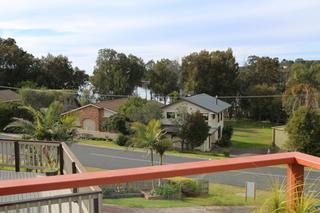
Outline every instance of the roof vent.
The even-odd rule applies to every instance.
[[[218,95],[216,95],[216,105],[218,105]]]

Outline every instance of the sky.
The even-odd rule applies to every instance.
[[[299,58],[312,59],[320,59],[320,0],[314,0],[188,0],[37,0],[1,0],[0,7],[0,37],[4,38],[13,37],[22,48],[37,57],[50,53],[56,55],[61,54],[66,56],[72,61],[73,65],[85,70],[88,74],[92,74],[99,49],[106,48],[112,48],[119,52],[136,55],[143,58],[145,62],[152,59],[157,60],[164,58],[179,60],[184,56],[196,51],[205,49],[211,51],[232,48],[237,61],[240,65],[245,63],[247,57],[251,55],[267,56],[291,59]]]

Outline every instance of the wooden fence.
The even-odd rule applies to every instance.
[[[22,170],[41,173],[49,169],[52,170],[59,170],[60,175],[71,174],[77,174],[86,172],[85,168],[82,165],[66,144],[62,142],[50,141],[36,141],[0,139],[0,166],[4,167],[15,168],[16,173]],[[97,186],[89,186],[91,187],[75,188],[71,189],[70,194],[65,195],[52,196],[41,198],[22,200],[12,202],[0,203],[0,211],[9,212],[19,210],[25,210],[29,212],[92,212],[96,213],[101,212],[101,189]],[[52,211],[53,208],[57,211]]]

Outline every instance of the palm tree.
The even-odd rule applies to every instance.
[[[150,153],[151,164],[153,167],[154,163],[154,152],[156,144],[160,141],[161,137],[165,134],[165,131],[161,129],[161,125],[159,120],[152,119],[147,125],[137,122],[133,123],[131,128],[135,131],[134,135],[131,140],[131,146],[136,147],[144,148],[148,150]]]
[[[14,118],[14,121],[7,125],[4,129],[13,129],[21,133],[27,134],[38,140],[62,140],[66,141],[72,139],[74,130],[74,124],[75,118],[72,116],[61,116],[62,108],[63,110],[63,105],[59,102],[55,101],[46,109],[37,110],[30,106],[23,106],[22,108],[28,111],[32,115],[33,121],[26,120],[21,118]]]
[[[163,138],[165,139],[160,139],[155,145],[154,147],[156,152],[159,154],[160,158],[160,160],[159,165],[163,165],[163,161],[164,153],[171,148],[173,144],[172,140],[168,138]]]
[[[297,108],[301,106],[305,106],[309,108],[314,108],[318,107],[318,104],[319,94],[318,90],[311,85],[304,83],[297,83],[299,84],[294,84],[287,88],[287,89],[284,94],[283,98],[285,102],[290,102],[291,104],[291,111],[293,111]]]

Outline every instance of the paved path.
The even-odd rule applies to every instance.
[[[72,144],[71,149],[79,159],[82,164],[86,166],[108,169],[112,169],[129,168],[147,166],[150,164],[149,160],[149,156],[142,152],[123,150],[110,149],[77,144]],[[266,167],[260,168],[248,169],[224,172],[204,174],[194,176],[204,178],[216,183],[228,184],[238,186],[245,186],[246,181],[252,181],[257,183],[257,188],[264,189],[271,187],[274,182],[279,179],[280,182],[284,181],[286,177],[286,168],[274,167]],[[200,161],[204,159],[184,157],[170,155],[166,155],[165,160],[166,163],[176,163]],[[310,182],[313,183],[320,178],[320,172],[310,172],[306,168],[306,175]]]
[[[215,206],[192,207],[170,208],[132,208],[124,207],[109,205],[104,205],[102,211],[102,213],[249,213],[253,211],[254,207],[246,206],[221,207]]]

